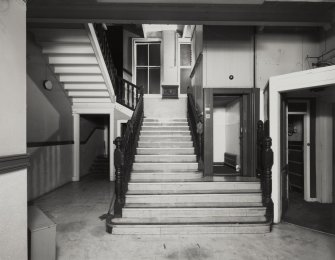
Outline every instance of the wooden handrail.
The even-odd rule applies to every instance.
[[[125,201],[125,195],[128,189],[128,182],[129,182],[136,151],[140,130],[144,116],[143,91],[141,88],[140,95],[136,104],[136,107],[132,116],[130,120],[128,120],[125,132],[121,137],[118,137],[113,141],[116,146],[114,154],[114,162],[116,178],[115,181],[115,189],[116,197],[114,211],[114,217],[121,217],[122,213],[122,209],[124,205]],[[110,221],[109,217],[106,221]]]
[[[101,24],[94,24],[94,28],[99,44],[107,69],[109,75],[114,88],[114,92],[116,97],[116,101],[121,104],[134,111],[137,105],[139,98],[140,91],[141,87],[133,83],[128,81],[117,75],[117,70],[114,64],[110,46],[108,40],[105,30]]]
[[[190,126],[193,141],[194,141],[195,148],[197,157],[199,171],[203,169],[203,154],[204,156],[203,149],[204,145],[203,144],[204,139],[203,132],[203,116],[199,109],[197,109],[197,107],[195,103],[195,100],[192,94],[191,89],[192,88],[188,87],[187,92],[188,99],[187,104],[187,115]]]
[[[271,224],[273,223],[273,202],[271,197],[272,193],[272,173],[273,159],[272,140],[268,135],[268,122],[264,123],[260,120],[257,124],[257,170],[256,168],[257,177],[260,178],[261,183],[262,195],[262,200],[263,204],[266,208],[266,217],[267,221]]]

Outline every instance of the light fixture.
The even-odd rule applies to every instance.
[[[44,88],[47,90],[51,91],[53,87],[53,85],[51,81],[49,80],[44,80],[43,83]]]

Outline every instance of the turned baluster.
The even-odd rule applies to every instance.
[[[127,106],[130,107],[130,86],[127,82],[126,84],[127,88]]]
[[[122,178],[124,163],[124,155],[121,148],[122,148],[122,137],[118,137],[114,140],[113,144],[114,143],[116,147],[114,152],[114,156],[115,176],[115,187],[116,201],[114,211],[114,215],[118,217],[120,217],[122,213],[122,208],[124,204],[123,191],[123,187]]]

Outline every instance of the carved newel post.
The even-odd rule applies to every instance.
[[[263,168],[262,161],[263,140],[264,138],[264,125],[262,120],[259,120],[257,124],[257,166],[256,173],[258,178],[261,178]]]
[[[273,156],[273,152],[271,148],[272,144],[272,140],[269,136],[264,138],[263,147],[263,199],[263,203],[266,207],[266,215],[267,219],[271,224],[273,221],[273,202],[271,197],[272,191],[272,176]]]
[[[122,139],[121,137],[117,137],[113,142],[116,146],[114,153],[114,157],[115,175],[115,190],[116,198],[114,211],[114,215],[117,217],[121,217],[123,204],[124,204],[123,194],[122,187],[122,172],[124,164],[124,155],[121,149],[122,145]]]

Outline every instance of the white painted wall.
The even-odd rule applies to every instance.
[[[333,104],[325,102],[321,99],[318,99],[316,105],[316,168],[316,174],[317,196],[318,201],[322,203],[332,203],[333,201],[333,138],[333,117],[332,112]]]
[[[150,118],[186,118],[187,116],[187,98],[185,97],[179,97],[179,99],[163,99],[160,97],[155,97],[145,96],[144,99],[144,116]]]
[[[239,139],[240,133],[240,109],[241,109],[240,105],[241,105],[239,100],[236,100],[228,105],[226,108],[225,124],[226,152],[237,155],[237,164],[241,166],[240,155],[240,137]]]
[[[216,107],[218,108],[213,108],[213,161],[216,162],[224,162],[224,154],[226,151],[226,125],[225,121],[226,117],[226,109],[223,107]]]
[[[264,89],[270,77],[283,74],[300,71],[312,68],[312,64],[315,60],[306,59],[307,56],[319,56],[319,38],[314,33],[270,32],[256,33],[256,88]]]
[[[26,5],[23,0],[12,1],[2,1],[0,12],[0,116],[0,156],[6,156],[26,153]],[[13,259],[22,260],[27,259],[27,170],[22,170],[0,175],[0,259]]]
[[[215,26],[204,26],[204,51],[204,88],[249,88],[253,87],[254,60],[253,47],[253,27],[237,27]],[[233,75],[233,80],[229,79],[230,75]]]
[[[73,141],[73,125],[71,104],[68,99],[61,85],[55,77],[53,73],[49,68],[39,46],[34,41],[30,33],[28,31],[27,40],[27,131],[27,142],[68,141]],[[66,183],[71,181],[73,166],[73,145],[69,144],[67,145],[49,146],[29,148],[30,160],[31,165],[28,169],[28,200],[34,199]],[[43,81],[47,79],[53,83],[52,91],[45,90],[43,86]]]
[[[177,35],[175,31],[163,31],[162,34],[162,67],[162,80],[161,78],[162,85],[178,85],[178,75],[177,58],[176,53],[177,55]]]

